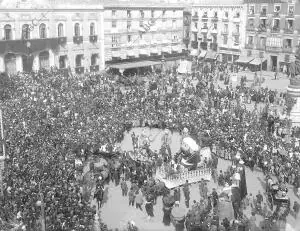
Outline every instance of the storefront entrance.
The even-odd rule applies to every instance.
[[[278,66],[277,65],[278,57],[276,56],[271,56],[271,71],[276,71]]]

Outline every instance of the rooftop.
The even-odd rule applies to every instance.
[[[185,6],[185,4],[181,2],[174,2],[174,0],[151,0],[147,1],[143,0],[103,0],[104,2],[104,8],[139,8],[143,7],[158,8],[184,8]]]

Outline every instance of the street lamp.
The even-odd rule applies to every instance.
[[[262,51],[260,54],[259,52],[259,57],[261,61],[260,64],[260,76],[259,85],[263,84],[262,83],[262,66],[264,55],[264,54]]]

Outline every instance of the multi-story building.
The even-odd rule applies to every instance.
[[[287,67],[289,63],[294,61],[294,53],[296,48],[299,44],[300,38],[300,5],[299,1],[291,0],[262,0],[258,2],[254,0],[245,0],[245,4],[247,8],[246,42],[245,49],[246,47],[246,52],[245,56],[249,56],[249,60],[254,58],[256,60],[256,64],[262,65],[269,70],[281,70],[285,67]]]
[[[190,45],[191,55],[214,60],[219,56],[218,60],[226,62],[232,62],[239,58],[242,51],[245,39],[245,20],[243,20],[245,16],[245,11],[242,0],[202,0],[196,1],[196,0],[191,3],[192,20],[191,31],[191,41]]]
[[[97,0],[89,0],[78,3],[78,1],[72,0],[58,1],[60,0],[2,0],[0,10],[0,33],[2,40],[0,40],[0,71],[5,71],[9,73],[36,70],[43,68],[48,69],[53,66],[63,69],[70,69],[77,73],[82,73],[86,71],[96,71],[104,69],[104,44],[103,21],[103,8]]]
[[[108,0],[104,5],[105,10],[104,15],[105,51],[105,57],[106,65],[112,68],[119,69],[122,74],[125,69],[161,64],[160,59],[168,60],[173,57],[178,57],[183,54],[183,11],[184,7],[179,4],[169,4],[157,1],[129,1],[119,0],[112,1]],[[151,60],[155,60],[155,62],[150,62]],[[148,62],[143,61],[148,60]]]

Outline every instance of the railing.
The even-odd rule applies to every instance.
[[[80,74],[84,73],[84,67],[79,66],[81,67],[76,67],[75,70],[76,73],[79,74]]]
[[[276,47],[266,46],[266,51],[272,52],[276,53],[275,52],[277,53],[282,52],[282,48],[280,47]]]
[[[197,21],[199,20],[199,16],[198,15],[194,15],[193,17],[192,15],[192,20]]]
[[[58,37],[58,42],[61,46],[62,45],[66,44],[67,40],[67,37]]]
[[[284,31],[284,33],[289,34],[293,34],[294,33],[294,29],[292,28],[285,28]]]
[[[272,33],[279,33],[280,32],[280,28],[278,27],[273,27],[271,30]]]
[[[232,31],[232,36],[239,36],[240,34],[240,32],[238,31],[234,31],[233,33]]]
[[[255,27],[253,26],[249,26],[245,28],[247,29],[245,30],[250,31],[255,31]]]
[[[266,17],[267,16],[266,12],[261,12],[260,15],[260,17]]]
[[[99,71],[99,65],[92,65],[91,64],[90,69],[91,72],[95,72]]]
[[[248,49],[253,49],[254,48],[254,44],[253,43],[251,44],[245,44],[245,48]]]
[[[283,47],[283,52],[288,53],[293,53],[293,51],[292,47],[285,47],[284,49]]]
[[[218,17],[214,16],[211,20],[213,22],[217,22],[219,20]]]
[[[79,44],[83,42],[83,36],[74,36],[73,38],[73,42],[77,44]]]
[[[223,19],[222,17],[222,22],[229,22],[229,19],[224,17]]]
[[[208,20],[208,16],[207,15],[203,15],[202,17],[202,21],[207,21]]]
[[[98,38],[97,35],[90,35],[89,38],[91,43],[96,43]]]

